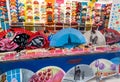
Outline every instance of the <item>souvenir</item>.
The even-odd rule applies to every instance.
[[[4,30],[8,29],[9,28],[8,19],[8,14],[7,10],[8,12],[7,7],[6,0],[0,0],[0,18],[1,22],[0,23],[0,27]]]
[[[47,4],[46,14],[47,12],[47,23],[52,23],[53,21],[53,9],[52,4],[53,3],[49,2]]]
[[[71,18],[70,14],[71,16],[71,2],[66,2],[66,14],[64,15],[66,15],[65,19],[65,23],[70,24]]]
[[[36,0],[35,0],[33,4],[34,4],[34,8],[33,6],[34,10],[34,23],[39,23],[40,21],[40,10],[39,6],[40,6],[39,2]]]
[[[44,48],[48,47],[49,43],[47,37],[42,34],[43,33],[37,32],[32,36],[31,36],[29,40],[28,41],[27,48],[30,49],[28,48],[32,49],[39,48]]]

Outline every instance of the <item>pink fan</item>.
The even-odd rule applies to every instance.
[[[7,50],[8,51],[16,49],[18,46],[16,43],[12,42],[9,38],[5,38],[5,39],[0,40],[0,50],[2,51],[6,51]]]
[[[110,45],[116,43],[120,42],[120,33],[117,31],[113,29],[108,29],[106,28],[100,31],[104,34],[106,41],[106,43]]]
[[[52,78],[47,81],[48,82],[62,82],[62,77],[63,79],[64,73],[62,71],[58,71],[60,72],[56,73],[56,75]]]

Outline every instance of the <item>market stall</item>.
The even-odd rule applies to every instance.
[[[99,82],[103,81],[108,82],[112,81],[119,82],[120,80],[119,75],[120,77],[120,47],[119,43],[120,41],[119,24],[120,26],[119,19],[120,5],[119,1],[115,0],[80,0],[82,1],[76,0],[0,0],[0,25],[1,29],[0,36],[0,82],[79,82]]]

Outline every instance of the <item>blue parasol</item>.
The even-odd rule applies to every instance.
[[[53,35],[51,41],[50,42],[50,46],[55,47],[62,47],[71,48],[79,45],[82,44],[86,43],[86,39],[85,38],[80,31],[73,28],[67,28],[63,29],[59,31],[55,34]]]

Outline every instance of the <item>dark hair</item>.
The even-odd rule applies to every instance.
[[[46,29],[45,31],[44,29],[44,33],[48,33],[50,32]]]

